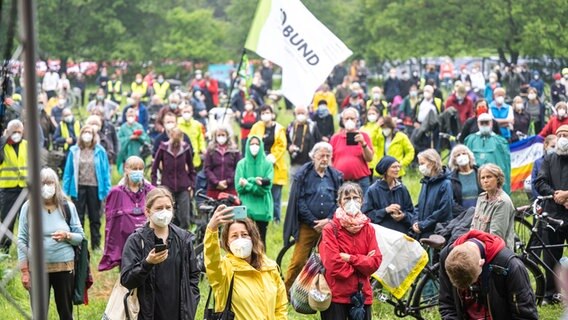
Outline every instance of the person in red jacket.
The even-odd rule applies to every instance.
[[[332,302],[329,308],[321,313],[322,320],[337,320],[352,319],[355,314],[364,314],[363,318],[357,319],[372,319],[372,310],[373,296],[369,278],[378,269],[382,261],[382,255],[378,246],[374,228],[370,224],[369,219],[361,211],[363,196],[362,189],[356,183],[346,182],[338,190],[338,207],[331,222],[324,227],[319,248],[322,262],[325,269],[325,278],[332,293]]]
[[[544,128],[540,131],[539,136],[544,138],[551,134],[555,134],[557,129],[561,126],[568,124],[568,105],[562,101],[557,103],[555,107],[556,109],[556,116],[552,116]]]
[[[473,103],[471,99],[467,96],[467,92],[463,84],[457,84],[455,87],[455,91],[448,99],[445,104],[445,109],[453,107],[458,111],[460,123],[462,126],[466,120],[474,115],[473,108]]]

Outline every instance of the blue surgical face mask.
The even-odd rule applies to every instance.
[[[141,170],[131,170],[129,174],[129,179],[134,183],[138,183],[142,182],[144,178],[143,171]]]
[[[328,107],[324,105],[319,105],[318,108],[316,112],[318,116],[318,117],[322,118],[327,117],[328,114],[329,116],[329,111]]]

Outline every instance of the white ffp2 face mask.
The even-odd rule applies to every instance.
[[[346,213],[352,216],[353,216],[360,212],[361,208],[361,204],[357,201],[353,200],[350,200],[344,205],[344,209]]]
[[[243,259],[245,259],[251,256],[252,250],[252,240],[247,238],[238,238],[230,243],[229,247],[231,251],[232,254],[237,257]]]
[[[428,177],[431,175],[431,170],[426,166],[428,165],[422,164],[424,165],[419,165],[419,171],[423,176]]]
[[[252,155],[255,156],[259,153],[260,147],[259,145],[251,145],[249,148]]]
[[[462,154],[456,158],[456,163],[461,167],[465,166],[469,164],[470,160],[468,155]]]
[[[42,198],[45,200],[47,200],[52,199],[55,194],[55,186],[53,185],[47,185],[47,184],[42,186],[41,191]]]
[[[168,226],[170,223],[173,217],[173,213],[171,210],[163,209],[165,210],[158,211],[151,215],[150,218],[153,223],[157,226],[162,228]]]

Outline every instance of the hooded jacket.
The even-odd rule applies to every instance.
[[[332,303],[351,304],[351,297],[358,289],[358,284],[363,283],[362,291],[365,305],[371,305],[373,302],[373,296],[369,278],[372,274],[378,270],[382,261],[382,255],[378,246],[374,228],[367,222],[359,232],[352,234],[342,227],[340,221],[334,216],[331,222],[326,225],[323,230],[319,250],[322,262],[325,269],[325,278],[328,284],[332,294]],[[350,255],[348,263],[341,259],[339,253],[346,253]],[[368,254],[374,251],[373,255]]]
[[[93,161],[95,165],[95,173],[97,181],[98,193],[98,200],[101,201],[105,199],[111,188],[110,165],[106,152],[100,144],[96,144],[94,148]],[[73,198],[78,198],[79,183],[79,176],[80,148],[76,145],[71,147],[65,166],[62,190],[69,196]]]
[[[511,177],[511,164],[509,144],[506,139],[501,136],[492,133],[489,135],[482,135],[478,132],[470,135],[465,139],[465,144],[474,154],[476,165],[481,166],[485,164],[492,163],[500,167],[504,173],[505,177],[505,181],[502,189],[510,195]]]
[[[257,136],[251,135],[247,140],[245,152],[245,158],[238,162],[234,180],[234,184],[239,197],[243,205],[247,207],[248,217],[256,221],[271,221],[273,217],[273,200],[271,191],[274,175],[274,169],[272,164],[266,160],[266,156],[263,151],[264,145],[262,138]],[[250,149],[250,140],[254,137],[260,141],[260,150],[256,157],[251,154]],[[271,182],[267,185],[261,186],[256,183],[256,177],[266,178]],[[241,186],[239,182],[241,178],[247,179],[247,185]]]
[[[463,243],[471,239],[476,239],[482,242],[485,248],[485,267],[481,277],[487,276],[487,286],[481,288],[484,303],[488,308],[491,318],[496,320],[519,319],[538,319],[534,293],[532,291],[527,272],[523,262],[510,249],[506,248],[503,240],[497,236],[478,231],[472,230],[456,240],[453,245],[446,247],[440,254],[440,270],[439,311],[443,320],[457,320],[468,319],[461,296],[456,288],[452,286],[444,267],[447,256],[455,246]]]
[[[449,221],[452,217],[453,196],[451,182],[449,178],[449,173],[444,167],[441,173],[435,177],[424,177],[421,181],[422,187],[419,196],[419,200],[414,212],[414,216],[412,224],[417,223],[421,232],[419,238],[426,238],[433,233],[436,223]]]
[[[274,175],[273,184],[280,185],[286,185],[288,181],[288,166],[285,158],[287,141],[286,134],[286,129],[278,123],[275,123],[274,140],[270,153],[275,157],[276,161],[274,164]],[[263,121],[259,121],[253,125],[249,134],[249,137],[253,135],[263,138],[265,133],[265,124]],[[263,152],[263,147],[261,147],[261,151]],[[248,144],[247,146],[247,152],[248,150]]]
[[[196,173],[193,164],[193,156],[191,150],[191,146],[182,141],[180,148],[177,153],[174,153],[170,142],[162,143],[155,156],[152,166],[151,174],[152,184],[157,186],[157,171],[161,171],[161,185],[165,186],[173,192],[180,192],[186,190],[190,187],[194,187]]]
[[[393,230],[395,230],[406,234],[411,226],[410,223],[412,219],[414,209],[410,195],[407,189],[399,180],[392,190],[389,187],[385,180],[381,179],[371,185],[366,193],[362,207],[362,212],[366,214],[371,220],[371,222]],[[402,220],[398,222],[393,219],[389,213],[387,213],[385,208],[392,204],[399,204],[405,216]]]
[[[542,162],[540,171],[535,182],[535,185],[539,194],[544,196],[553,195],[556,190],[568,190],[568,155],[561,156],[555,153],[545,156]],[[546,201],[545,211],[549,213],[552,217],[564,220],[566,224],[568,221],[568,210],[564,206],[560,205],[553,201]]]
[[[234,276],[232,303],[231,309],[235,314],[235,320],[261,319],[270,320],[287,320],[288,301],[285,287],[280,274],[278,266],[274,261],[265,256],[262,267],[258,270],[254,268],[244,260],[237,257],[230,253],[222,258],[219,243],[219,232],[214,232],[207,228],[204,243],[204,255],[207,277],[214,293],[215,303],[215,311],[220,312],[224,310],[232,277]]]
[[[156,268],[145,260],[149,253],[155,247],[155,233],[147,223],[143,228],[139,229],[128,238],[123,251],[120,278],[121,284],[128,289],[138,288],[137,293],[140,306],[140,312],[138,316],[138,320],[154,319],[154,309],[155,303],[154,288]],[[172,283],[172,290],[179,290],[180,304],[180,320],[193,320],[200,300],[199,284],[200,272],[197,266],[193,244],[193,235],[170,223],[168,232],[173,233],[173,240],[170,246],[176,245],[175,252],[179,254],[181,258],[179,265],[180,275],[179,283]]]

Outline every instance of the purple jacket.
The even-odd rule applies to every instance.
[[[208,190],[215,190],[218,183],[223,180],[226,180],[228,185],[228,190],[234,190],[234,179],[236,167],[238,162],[241,158],[241,154],[236,148],[228,147],[223,154],[219,148],[213,150],[209,149],[206,154],[204,164],[204,169],[207,179]]]
[[[99,271],[109,270],[121,264],[122,250],[128,237],[138,228],[142,227],[147,220],[144,214],[145,200],[147,193],[154,188],[151,184],[145,182],[143,187],[136,193],[132,192],[124,185],[119,185],[111,189],[106,199],[105,212],[106,219],[105,232],[105,243],[104,252],[98,267]]]
[[[159,169],[161,173],[161,181],[160,185],[167,187],[171,192],[179,192],[194,186],[195,178],[196,175],[193,164],[193,154],[190,145],[184,142],[183,141],[179,151],[175,155],[173,152],[169,142],[163,142],[157,152],[152,165],[151,176],[152,185],[157,186],[157,173]]]

